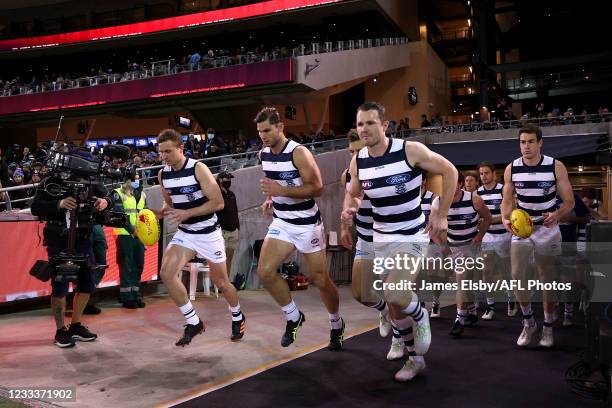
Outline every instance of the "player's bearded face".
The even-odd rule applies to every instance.
[[[367,147],[373,147],[382,141],[388,126],[388,121],[381,122],[381,121],[376,110],[360,111],[357,112],[357,131],[361,139]]]

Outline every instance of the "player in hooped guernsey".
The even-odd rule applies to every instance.
[[[501,220],[501,209],[503,184],[497,182],[496,170],[493,165],[487,162],[482,162],[478,168],[480,178],[482,185],[477,191],[491,212],[492,218],[491,224],[483,239],[482,248],[484,262],[483,281],[492,282],[501,278],[510,279],[510,244],[512,235],[507,231]],[[482,316],[482,320],[491,320],[495,318],[496,311],[494,293],[488,292],[486,296],[487,308]],[[507,315],[511,317],[517,314],[517,309],[513,291],[507,290],[508,300]]]
[[[264,146],[260,154],[260,158],[265,176],[260,182],[262,192],[266,199],[262,207],[265,216],[273,215],[274,219],[270,225],[262,247],[258,265],[258,275],[265,287],[284,312],[287,320],[285,331],[280,343],[285,348],[295,341],[298,330],[306,319],[293,300],[286,283],[277,272],[279,265],[296,249],[304,254],[311,281],[319,291],[329,315],[331,329],[328,349],[332,351],[342,351],[345,324],[339,313],[339,299],[338,290],[328,274],[325,252],[326,238],[319,211],[314,199],[322,194],[323,185],[319,169],[309,149],[287,139],[283,132],[284,125],[280,120],[280,114],[274,107],[261,109],[254,121]]]
[[[456,185],[457,172],[452,164],[420,143],[388,138],[385,134],[389,125],[384,106],[374,102],[366,102],[357,109],[357,131],[365,146],[351,161],[349,169],[351,179],[349,188],[350,200],[345,203],[340,222],[350,224],[359,207],[364,192],[370,198],[373,215],[374,245],[380,247],[382,258],[406,257],[415,258],[424,256],[428,241],[427,232],[438,243],[447,229],[447,214]],[[424,355],[429,348],[431,341],[431,331],[427,312],[421,305],[416,293],[408,290],[389,290],[382,291],[393,318],[392,325],[404,338],[409,354],[409,359],[401,370],[396,373],[395,379],[399,381],[409,381],[425,368]],[[443,180],[443,198],[439,211],[430,215],[429,224],[425,228],[425,218],[421,211],[420,202],[421,168],[435,175],[440,174]],[[401,266],[386,268],[388,280],[395,282],[403,274]],[[411,270],[409,278],[414,281],[418,271]]]
[[[475,192],[470,192],[463,189],[465,180],[463,174],[459,172],[456,190],[453,195],[453,200],[448,212],[448,231],[447,238],[451,258],[472,259],[475,263],[481,242],[490,224],[491,214],[481,197]],[[449,334],[453,336],[459,336],[464,332],[464,327],[472,325],[478,321],[476,306],[474,302],[474,292],[470,290],[462,290],[461,281],[469,281],[474,279],[474,268],[462,268],[455,267],[455,277],[458,287],[456,297],[457,315]],[[432,209],[437,209],[440,199],[436,198],[432,204]]]
[[[212,282],[222,293],[228,303],[232,318],[232,328],[231,341],[240,340],[244,335],[246,319],[241,311],[236,290],[228,278],[224,242],[215,213],[223,208],[224,204],[219,186],[207,166],[184,156],[182,136],[171,128],[161,132],[158,137],[158,148],[165,167],[159,172],[158,177],[164,201],[163,208],[157,214],[164,217],[172,224],[178,224],[178,229],[164,252],[160,274],[169,294],[184,316],[186,321],[183,337],[178,340],[176,346],[184,346],[190,343],[192,338],[205,330],[203,322],[198,316],[188,297],[187,292],[180,278],[180,272],[187,263],[196,256],[206,259],[209,267]]]
[[[542,282],[552,282],[554,273],[555,259],[561,252],[561,235],[558,224],[561,218],[569,214],[575,205],[572,189],[565,166],[556,159],[540,154],[543,143],[541,128],[528,124],[519,130],[519,140],[521,156],[505,168],[502,208],[502,221],[508,231],[512,233],[510,217],[514,206],[515,193],[518,208],[524,209],[532,217],[534,228],[532,235],[527,238],[512,237],[511,252],[512,279],[525,280],[529,258],[535,252],[535,265],[538,279]],[[517,289],[516,294],[523,316],[523,329],[517,341],[518,346],[525,347],[530,344],[537,327],[531,307],[530,291]],[[552,294],[544,291],[544,322],[539,347],[551,348],[554,344],[552,327],[555,302]],[[562,204],[556,209],[556,195],[560,196]]]
[[[355,300],[364,305],[379,310],[379,332],[382,337],[387,337],[391,331],[391,325],[388,308],[385,300],[372,290],[372,281],[368,279],[373,276],[372,272],[374,255],[372,207],[368,196],[364,195],[354,220],[357,237],[357,241],[355,245],[355,256],[352,269],[352,293]],[[364,146],[355,128],[351,129],[347,135],[349,143],[348,149],[352,157]],[[341,244],[348,249],[353,249],[353,236],[350,225],[341,223]],[[400,347],[393,347],[398,341],[393,342],[387,357],[391,360],[402,358],[404,354],[404,343],[402,339]],[[341,185],[345,186],[345,202],[350,199],[349,189],[351,177],[347,168],[341,175]],[[394,335],[393,339],[398,338]]]

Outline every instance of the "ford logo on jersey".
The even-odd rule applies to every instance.
[[[393,185],[405,183],[409,181],[411,177],[407,174],[402,174],[398,175],[392,176],[386,179],[386,183],[390,185]]]
[[[362,189],[366,190],[372,188],[373,186],[373,182],[371,181],[362,181],[361,183]]]
[[[288,171],[290,172],[283,172],[279,174],[279,178],[284,180],[296,178],[297,176],[297,172],[293,171]]]
[[[181,187],[179,191],[180,191],[181,194],[188,194],[192,193],[196,191],[196,187],[192,186],[188,186],[184,187]]]
[[[473,216],[474,215],[469,214],[465,214],[460,216],[460,219],[465,220],[471,220]]]
[[[538,187],[547,189],[553,186],[553,182],[539,182],[537,185]]]

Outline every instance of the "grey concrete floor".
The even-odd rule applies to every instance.
[[[221,298],[198,296],[194,305],[207,326],[205,333],[195,338],[189,346],[180,348],[173,345],[181,334],[184,319],[166,294],[146,297],[147,308],[131,310],[121,308],[117,303],[102,303],[103,314],[86,318],[83,323],[100,336],[98,340],[90,343],[78,342],[75,348],[61,349],[52,344],[55,329],[49,309],[0,316],[0,387],[76,387],[76,402],[56,404],[68,407],[135,407],[168,406],[227,385],[326,346],[329,338],[329,325],[327,313],[320,300],[317,289],[313,287],[305,291],[293,292],[296,303],[306,315],[307,321],[300,332],[296,343],[287,348],[280,347],[280,340],[285,324],[285,317],[266,291],[239,291],[241,305],[247,317],[246,335],[241,342],[230,342],[230,315],[225,301]],[[340,286],[341,306],[340,311],[346,322],[347,337],[378,327],[378,317],[376,312],[352,300],[350,286]],[[388,350],[381,350],[382,359]]]

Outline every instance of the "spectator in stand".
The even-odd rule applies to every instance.
[[[189,133],[188,139],[185,143],[185,149],[187,150],[191,150],[194,152],[198,151],[200,146],[199,147],[200,142],[196,139],[193,133]]]
[[[427,115],[426,114],[422,114],[421,118],[422,118],[421,124],[421,128],[424,128],[431,127],[431,122],[427,119]]]
[[[18,168],[14,171],[11,182],[9,182],[9,187],[24,186],[24,174],[22,169]],[[26,189],[22,189],[9,192],[10,197],[12,201],[16,200],[28,198]],[[27,201],[20,201],[18,202],[12,203],[12,207],[16,209],[22,209],[27,207]]]
[[[189,65],[191,70],[195,70],[199,69],[199,64],[202,58],[198,51],[195,51],[194,53],[189,56]]]
[[[545,116],[545,106],[544,102],[540,102],[536,104],[536,117],[539,118],[544,118]]]

